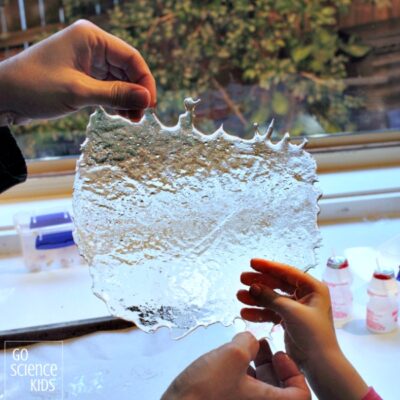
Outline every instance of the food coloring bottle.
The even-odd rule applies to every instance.
[[[373,275],[368,288],[369,301],[367,305],[367,328],[374,333],[385,333],[393,331],[397,329],[398,313],[398,303],[397,299],[399,290],[398,285],[395,279],[393,270],[376,270]]]
[[[340,327],[350,320],[352,311],[352,301],[353,299],[351,291],[352,277],[350,270],[348,261],[345,257],[339,256],[333,256],[328,259],[326,268],[323,277],[323,282],[328,286],[331,298],[333,318],[334,318],[335,327]]]

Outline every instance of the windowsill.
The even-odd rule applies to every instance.
[[[0,323],[0,331],[66,322],[106,316],[110,315],[105,304],[93,295],[91,290],[92,280],[87,266],[77,266],[69,268],[29,273],[26,268],[20,255],[0,258],[0,274],[1,278],[0,293],[0,313],[2,317]]]
[[[56,323],[64,321],[77,320],[108,316],[109,312],[103,302],[94,296],[91,289],[92,281],[88,267],[83,265],[62,269],[29,273],[25,267],[20,254],[0,257],[0,314],[4,316],[0,324],[0,330],[13,329],[30,326]],[[309,272],[320,280],[325,262],[331,254],[343,254],[347,248],[356,247],[376,247],[400,233],[400,217],[387,219],[382,218],[376,221],[356,221],[332,224],[325,224],[320,226],[323,241],[321,247],[318,251],[318,266]],[[361,280],[365,280],[365,271],[358,271]],[[25,311],[28,303],[30,312]],[[375,260],[371,260],[371,264],[375,265]]]

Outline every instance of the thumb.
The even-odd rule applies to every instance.
[[[252,284],[249,291],[251,296],[256,300],[257,306],[265,307],[275,312],[285,319],[285,317],[290,317],[293,313],[297,312],[300,305],[294,300],[286,296],[282,296],[270,288],[266,286],[258,284]]]
[[[282,400],[286,399],[301,400],[311,400],[311,394],[306,382],[304,375],[300,371],[292,359],[283,352],[277,352],[272,358],[272,365],[278,379],[281,383],[281,387],[263,383],[263,384],[258,380],[252,379],[248,379],[246,383],[247,384],[246,393],[252,393],[252,399],[269,399]]]
[[[284,388],[295,388],[300,389],[305,392],[308,392],[309,390],[305,380],[304,376],[294,362],[286,353],[282,352],[278,352],[273,356],[272,361],[273,366],[275,371],[278,378],[282,383]]]
[[[243,368],[246,372],[249,365],[249,363],[255,359],[258,353],[260,345],[258,341],[250,332],[246,331],[235,335],[231,342],[227,347],[230,349],[232,357],[233,357],[232,361],[238,365],[243,366]]]
[[[109,107],[120,110],[141,110],[149,107],[151,99],[149,91],[143,86],[133,83],[121,81],[102,81],[87,77],[84,83],[84,88],[82,92],[81,106],[95,106],[99,105]]]

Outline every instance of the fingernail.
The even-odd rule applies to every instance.
[[[130,107],[133,109],[137,108],[140,109],[144,109],[148,107],[150,103],[150,94],[146,88],[135,88],[135,90],[131,92],[131,102]]]
[[[249,289],[250,294],[254,297],[258,297],[260,296],[262,292],[262,288],[257,284],[254,284],[250,286],[250,291]]]

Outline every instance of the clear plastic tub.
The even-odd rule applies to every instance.
[[[73,227],[73,222],[70,210],[63,210],[57,209],[28,213],[19,213],[14,216],[14,223],[20,237],[22,251],[25,264],[30,271],[38,271],[47,269],[64,268],[83,264],[83,260],[80,255],[72,235]]]

